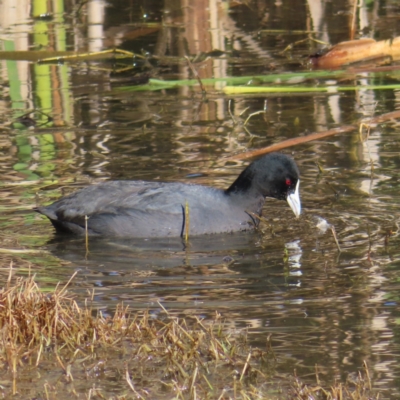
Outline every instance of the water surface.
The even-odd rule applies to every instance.
[[[290,44],[307,38],[307,34],[290,31],[308,31],[310,20],[316,38],[334,43],[348,39],[348,2],[296,2],[296,15],[288,4],[271,1],[226,6],[225,2],[208,2],[208,7],[195,3],[189,7],[177,2],[122,6],[111,1],[98,25],[90,22],[91,11],[85,7],[77,19],[54,9],[51,22],[21,14],[2,26],[3,49],[98,50],[114,46],[144,54],[159,55],[159,59],[122,62],[71,63],[43,65],[25,61],[2,61],[1,121],[1,212],[2,281],[6,281],[10,261],[18,275],[25,275],[32,269],[43,287],[67,282],[74,271],[79,271],[70,288],[82,301],[93,289],[96,307],[109,314],[121,300],[135,311],[149,310],[156,318],[161,311],[160,303],[175,316],[199,315],[207,319],[220,312],[231,330],[248,329],[250,343],[264,348],[271,334],[279,373],[294,373],[311,381],[317,364],[321,380],[327,384],[354,376],[366,360],[375,386],[382,390],[383,398],[399,398],[400,368],[398,286],[400,275],[400,256],[398,232],[399,198],[399,122],[395,120],[372,127],[368,140],[363,140],[356,131],[284,150],[296,160],[301,172],[302,217],[296,220],[286,203],[268,199],[260,232],[194,237],[186,244],[179,239],[125,240],[91,239],[88,254],[82,238],[56,237],[48,221],[30,210],[36,205],[48,203],[81,186],[110,179],[135,179],[192,182],[226,188],[250,161],[230,161],[227,157],[248,149],[259,148],[291,138],[348,124],[399,109],[398,91],[364,89],[364,84],[398,82],[395,72],[355,74],[329,81],[333,87],[346,83],[360,87],[358,91],[320,94],[281,94],[226,96],[221,91],[223,84],[207,85],[205,97],[198,86],[139,92],[128,89],[149,76],[159,79],[185,79],[193,76],[183,56],[202,59],[193,63],[201,78],[256,75],[306,70],[303,59],[317,48],[316,43],[304,41],[287,54],[281,52]],[[398,35],[397,2],[375,2],[371,8],[361,6],[359,19],[370,28],[370,37],[388,38]],[[315,216],[323,218],[335,227],[341,248],[340,253],[329,230],[323,234],[315,226]],[[17,119],[32,109],[44,112],[30,114],[35,127]],[[319,18],[310,4],[322,6]],[[264,110],[251,118],[244,128],[248,115]],[[138,26],[154,29],[139,33]],[[326,81],[311,80],[313,86]]]

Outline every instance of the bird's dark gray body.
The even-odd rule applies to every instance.
[[[63,198],[47,207],[39,207],[38,211],[50,218],[56,228],[78,234],[85,234],[85,216],[88,216],[88,233],[92,235],[106,233],[110,236],[160,237],[185,235],[187,227],[189,236],[210,233],[216,233],[246,230],[254,228],[254,223],[258,224],[258,220],[251,213],[260,214],[265,199],[261,196],[248,205],[249,210],[243,210],[222,190],[193,184],[135,181],[111,181],[88,187]],[[222,209],[217,206],[221,200],[227,205]]]
[[[67,196],[46,207],[40,207],[35,210],[49,218],[57,230],[84,235],[86,221],[88,234],[93,235],[128,237],[151,237],[184,236],[187,230],[189,236],[196,235],[249,230],[257,226],[266,197],[288,200],[289,204],[296,215],[300,214],[300,201],[298,193],[299,172],[293,159],[278,153],[265,156],[249,165],[239,176],[229,189],[223,190],[194,184],[135,181],[112,181],[90,186]]]

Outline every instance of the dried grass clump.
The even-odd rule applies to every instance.
[[[78,347],[88,347],[100,344],[111,344],[124,337],[128,332],[132,332],[132,326],[136,331],[135,319],[127,321],[126,309],[122,306],[118,307],[113,318],[104,318],[101,314],[96,317],[92,316],[92,309],[88,307],[81,308],[72,297],[68,295],[66,288],[69,283],[63,288],[57,288],[54,293],[48,294],[41,292],[33,277],[27,278],[18,278],[13,286],[9,278],[7,286],[0,291],[0,339],[2,344],[0,356],[10,365],[11,370],[15,373],[18,359],[27,354],[31,354],[34,349],[38,350],[36,365],[40,363],[40,356],[44,348],[65,347],[74,350]]]
[[[255,384],[258,378],[265,379],[265,375],[252,366],[252,358],[260,360],[267,355],[259,350],[250,351],[242,337],[232,339],[223,332],[223,325],[218,318],[206,326],[199,318],[194,318],[189,328],[189,323],[170,316],[165,309],[165,320],[152,320],[146,312],[143,316],[129,314],[127,306],[119,305],[113,317],[105,317],[100,313],[95,316],[91,306],[80,307],[71,295],[67,292],[66,287],[58,288],[51,295],[41,292],[33,277],[24,279],[18,278],[12,286],[10,278],[6,287],[0,291],[0,338],[2,345],[0,351],[0,358],[14,377],[14,394],[18,386],[17,371],[19,377],[24,375],[20,373],[26,365],[41,365],[45,354],[45,364],[49,364],[49,354],[54,354],[54,363],[64,374],[69,382],[73,382],[75,376],[82,373],[82,358],[85,362],[85,369],[92,360],[109,357],[108,362],[101,368],[124,369],[124,387],[140,397],[144,394],[178,391],[194,395],[197,391],[208,392],[218,390],[222,391],[226,382],[221,381],[219,374],[223,373],[232,383],[235,379],[235,386],[232,390],[240,392],[245,382]],[[196,386],[200,383],[201,389]]]

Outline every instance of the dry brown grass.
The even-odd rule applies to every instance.
[[[358,381],[350,386],[338,385],[324,390],[321,385],[307,386],[294,378],[278,385],[273,379],[275,359],[271,349],[264,351],[247,346],[245,335],[230,336],[225,331],[219,315],[213,321],[206,323],[198,318],[183,320],[171,317],[166,309],[164,319],[151,319],[148,314],[130,314],[127,307],[119,304],[113,317],[104,317],[101,313],[97,313],[87,304],[80,306],[64,287],[59,287],[51,294],[42,293],[33,277],[23,279],[19,278],[12,282],[11,273],[6,286],[0,293],[0,359],[3,363],[0,369],[0,393],[3,397],[56,399],[60,400],[72,397],[86,399],[240,399],[372,399],[371,384],[367,374],[359,377]]]
[[[364,369],[363,373],[359,372],[356,380],[350,380],[344,384],[340,383],[340,382],[328,388],[324,388],[318,381],[318,375],[316,376],[317,384],[313,385],[305,385],[299,378],[294,378],[290,391],[291,395],[290,399],[297,400],[367,400],[379,399],[379,393],[375,393],[372,388],[372,385],[367,365],[364,362]]]

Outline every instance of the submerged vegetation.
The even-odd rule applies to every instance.
[[[111,317],[92,309],[89,298],[84,305],[79,305],[71,294],[67,292],[67,286],[56,288],[52,294],[42,293],[34,277],[11,279],[11,273],[6,285],[0,293],[0,317],[1,341],[0,356],[2,360],[0,392],[4,398],[13,395],[24,398],[62,399],[71,397],[89,399],[172,399],[323,399],[373,399],[373,393],[367,367],[355,382],[323,388],[316,374],[316,385],[306,385],[297,377],[277,377],[275,369],[277,361],[269,342],[265,350],[249,347],[245,332],[228,333],[219,314],[211,321],[204,321],[197,317],[184,320],[173,317],[160,305],[164,312],[164,318],[153,318],[147,313],[133,314],[121,303]]]

